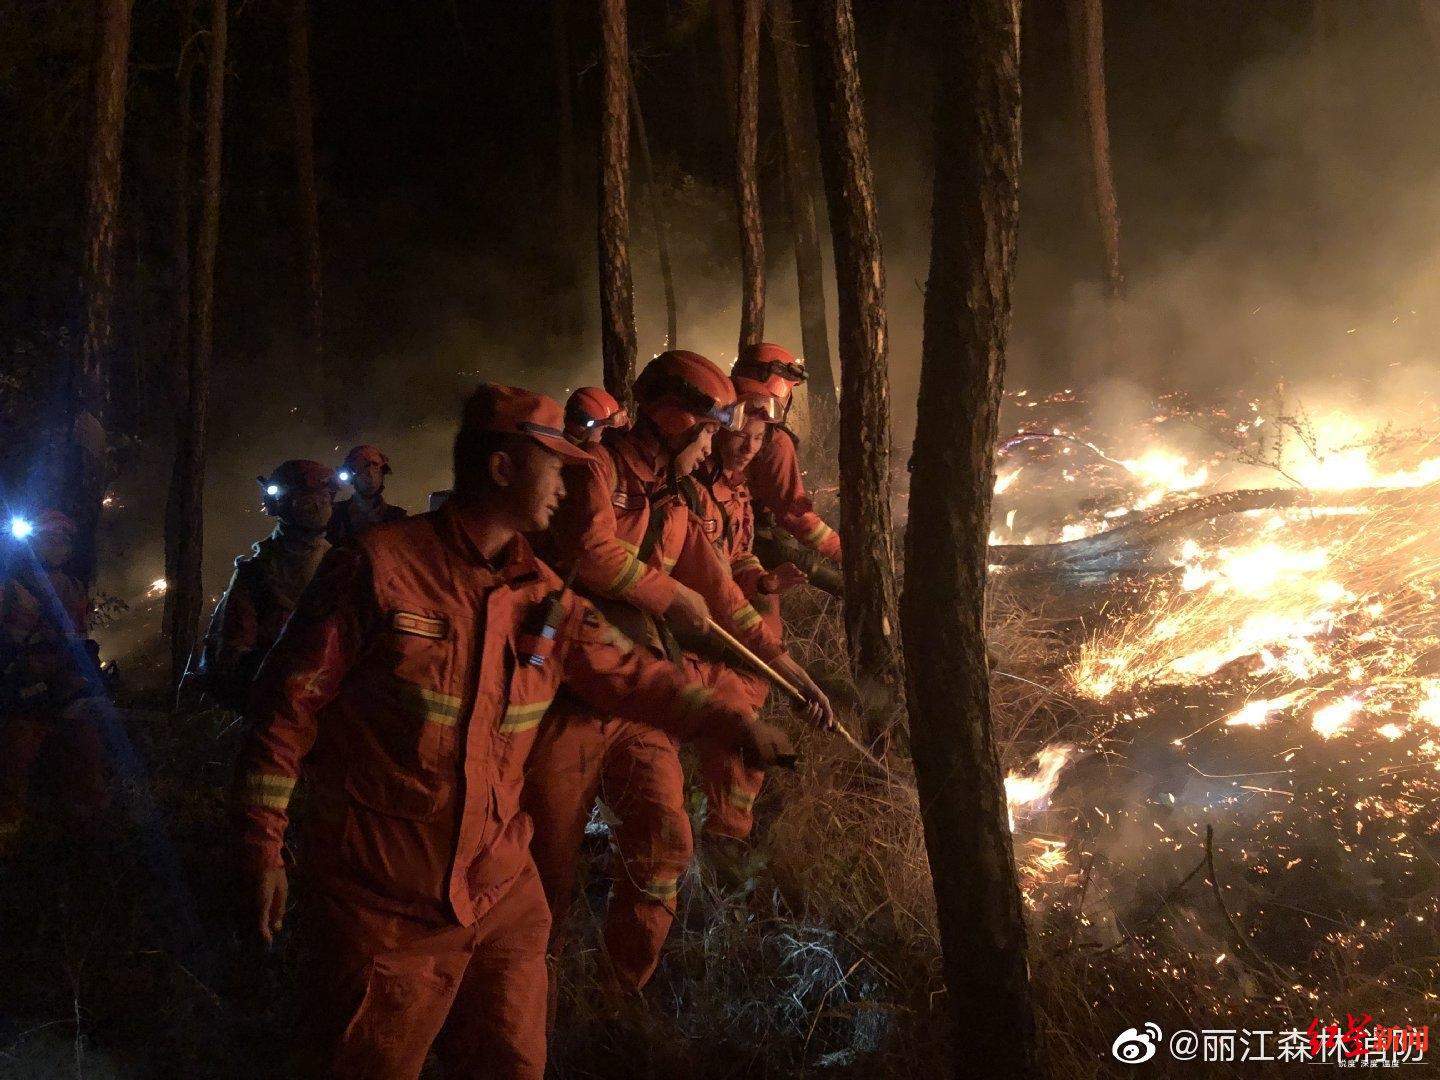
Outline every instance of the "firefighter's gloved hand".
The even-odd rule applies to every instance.
[[[262,869],[255,882],[254,907],[259,933],[266,944],[270,946],[283,924],[288,893],[288,877],[284,866]]]
[[[678,632],[702,637],[707,631],[707,622],[709,618],[709,609],[703,597],[696,591],[678,582],[675,598],[665,612],[665,618],[673,623]]]
[[[761,593],[777,594],[808,581],[810,577],[793,562],[785,562],[758,578],[757,587]]]
[[[803,668],[788,653],[775,661],[773,667],[806,697],[805,705],[791,704],[794,711],[815,726],[828,731],[834,729],[834,710],[826,695]]]
[[[776,765],[793,766],[797,753],[787,734],[783,730],[756,718],[741,728],[739,749],[746,764],[754,768],[768,768]]]

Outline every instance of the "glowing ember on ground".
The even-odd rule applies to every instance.
[[[1362,707],[1362,703],[1352,698],[1347,698],[1317,710],[1312,716],[1311,728],[1327,740],[1350,730],[1352,720]]]
[[[162,577],[154,580],[149,586],[146,591],[147,595],[154,596],[163,595],[166,591],[168,587],[167,580]]]

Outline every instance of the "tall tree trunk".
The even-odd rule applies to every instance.
[[[941,938],[944,971],[957,1053],[951,1076],[1034,1079],[1041,1076],[1026,958],[1026,931],[991,720],[984,615],[989,519],[1019,211],[1020,117],[1019,0],[971,0],[945,6],[939,38],[940,81],[935,112],[936,137],[931,266],[925,302],[924,339],[911,486],[926,497],[912,499],[906,533],[906,580],[901,612],[912,745]]]
[[[845,618],[849,653],[862,684],[874,690],[899,684],[899,644],[894,625],[896,594],[890,503],[890,424],[885,279],[856,54],[854,24],[850,0],[817,0],[815,7],[815,73],[819,139],[834,250],[838,306],[838,343],[842,381],[839,459],[841,532],[844,538]]]
[[[572,74],[569,38],[569,0],[553,0],[551,7],[552,53],[557,126],[556,163],[558,211],[560,230],[557,246],[557,283],[561,296],[560,313],[562,327],[568,336],[574,337],[582,334],[586,307],[582,292],[579,270],[580,250],[580,214],[578,209]]]
[[[765,313],[765,275],[763,226],[757,174],[759,83],[759,35],[762,18],[762,0],[742,0],[743,6],[737,115],[737,193],[742,259],[742,297],[739,348],[763,341]]]
[[[325,405],[322,410],[332,427],[339,418],[333,415],[337,411],[329,403],[341,399],[327,393],[324,323],[323,272],[315,168],[312,96],[310,74],[308,0],[291,0],[287,27],[290,102],[293,122],[292,132],[297,179],[297,221],[305,300],[304,338],[310,361],[311,391]]]
[[[198,56],[198,44],[193,40],[195,0],[183,0],[180,10],[180,55],[177,73],[176,158],[172,284],[174,296],[171,361],[169,367],[170,408],[179,432],[187,405],[191,336],[191,265],[190,261],[191,169],[191,150],[193,135],[193,85]],[[178,543],[184,529],[180,503],[175,497],[174,463],[172,463],[172,480],[167,496],[164,540],[166,581],[173,585],[180,577]],[[168,587],[164,599],[162,625],[165,635],[170,635],[174,624],[176,592]]]
[[[732,0],[712,0],[712,10],[721,65],[722,84],[725,96],[725,113],[728,134],[733,146],[736,136],[736,114],[739,98],[740,66],[740,47],[737,35],[737,20]]]
[[[629,231],[628,183],[629,179],[629,102],[630,66],[625,0],[600,0],[602,81],[598,241],[603,375],[605,388],[620,401],[629,404],[635,370],[636,340],[632,273],[628,247]]]
[[[170,584],[175,593],[171,643],[172,674],[179,679],[192,652],[203,601],[203,497],[209,369],[213,344],[214,280],[220,218],[224,86],[228,29],[227,0],[212,0],[208,58],[201,214],[195,261],[195,317],[187,383],[186,408],[179,425],[176,454],[170,497],[177,502],[175,517],[183,529],[177,539],[177,579]]]
[[[629,92],[629,102],[639,148],[646,173],[646,181],[653,226],[655,234],[667,316],[666,349],[677,348],[678,332],[678,320],[677,303],[664,209],[638,93],[632,71]]]
[[[94,580],[97,536],[107,477],[106,425],[108,417],[113,356],[113,312],[117,218],[121,180],[132,0],[98,0],[93,129],[90,140],[86,198],[86,238],[81,281],[84,309],[83,335],[78,360],[70,376],[71,422],[66,455],[67,502],[78,526],[77,553],[87,585]]]
[[[1103,0],[1065,0],[1074,86],[1087,141],[1088,176],[1095,207],[1103,251],[1103,266],[1107,288],[1112,297],[1120,297],[1125,289],[1120,258],[1120,236],[1116,192],[1111,161],[1104,63]]]
[[[825,300],[823,264],[815,200],[818,183],[815,163],[818,151],[815,145],[813,111],[800,75],[800,59],[794,36],[798,30],[789,0],[770,0],[769,19],[771,40],[775,62],[779,109],[782,122],[787,189],[793,228],[803,354],[809,374],[807,385],[811,407],[833,412],[838,406],[832,365]]]

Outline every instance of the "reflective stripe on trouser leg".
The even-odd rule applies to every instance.
[[[653,974],[673,920],[679,884],[693,853],[693,842],[684,800],[684,780],[676,743],[664,733],[637,722],[614,721],[620,732],[609,748],[602,773],[601,796],[621,821],[617,832],[620,860],[606,921],[605,938],[616,980],[622,988],[638,993]]]
[[[763,786],[765,775],[763,771],[747,767],[735,751],[703,739],[698,745],[700,783],[706,797],[706,815],[703,828],[706,834],[741,839],[747,839],[754,827],[754,804]]]

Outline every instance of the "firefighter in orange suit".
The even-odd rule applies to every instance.
[[[630,426],[628,411],[607,391],[599,387],[581,387],[572,393],[565,404],[566,434],[578,445],[598,443],[606,431],[612,429],[624,430]]]
[[[634,383],[639,416],[630,431],[609,431],[599,444],[588,446],[589,461],[566,472],[570,494],[551,528],[559,562],[613,623],[658,656],[670,656],[707,683],[742,702],[751,694],[724,666],[701,663],[681,650],[670,629],[703,638],[710,617],[807,691],[812,704],[805,710],[813,722],[828,724],[832,714],[826,697],[788,655],[737,585],[680,490],[680,483],[709,455],[712,436],[721,425],[738,425],[741,413],[730,379],[708,359],[691,352],[671,351],[652,359]],[[573,895],[584,829],[598,794],[620,820],[617,836],[620,868],[607,912],[605,932],[611,988],[623,995],[638,993],[652,975],[673,919],[679,881],[694,851],[684,797],[684,780],[675,737],[562,696],[533,755],[526,788],[527,807],[536,823],[535,854],[557,926],[552,950],[560,952]]]
[[[82,829],[95,826],[109,799],[105,780],[103,735],[94,703],[103,699],[104,689],[86,638],[88,601],[83,584],[66,569],[74,553],[75,523],[61,511],[46,509],[33,520],[18,515],[11,519],[9,545],[0,568],[0,855],[14,842],[27,818],[33,770],[48,744],[60,752],[56,762],[65,770],[64,796]]]
[[[387,502],[384,497],[385,479],[392,471],[388,457],[377,446],[362,444],[354,447],[348,452],[337,475],[338,480],[354,487],[352,496],[336,504],[326,531],[326,538],[330,544],[337,544],[374,525],[402,519],[408,515],[405,509]]]
[[[595,709],[646,719],[687,737],[703,729],[765,764],[792,752],[784,736],[637,649],[536,559],[522,532],[544,529],[563,494],[561,460],[584,456],[564,436],[561,406],[549,398],[509,387],[481,386],[467,402],[454,448],[455,492],[439,511],[376,527],[332,550],[258,676],[238,781],[237,812],[254,913],[262,936],[269,941],[283,919],[288,885],[282,847],[290,798],[303,769],[312,787],[304,856],[314,889],[317,970],[306,978],[314,1012],[304,1040],[327,1074],[339,1077],[418,1077],[433,1042],[452,1076],[541,1078],[545,1060],[546,947],[551,917],[530,853],[531,821],[520,809],[524,765],[561,682]]]
[[[798,439],[784,424],[795,387],[807,378],[803,362],[778,345],[762,343],[745,347],[732,370],[732,376],[752,380],[764,385],[780,404],[779,431],[766,444],[746,471],[756,508],[803,544],[838,566],[842,560],[841,536],[819,517],[805,489],[797,458]]]
[[[223,707],[243,710],[253,677],[293,611],[299,598],[330,546],[324,535],[332,515],[336,484],[333,471],[318,462],[296,459],[283,462],[268,476],[259,477],[264,512],[278,520],[273,534],[255,544],[250,555],[237,558],[232,579],[214,612],[193,669],[186,674],[184,694],[198,688]]]
[[[786,436],[777,432],[785,406],[767,385],[737,376],[733,381],[739,399],[746,409],[741,430],[718,432],[712,457],[696,475],[704,498],[696,511],[708,535],[715,538],[717,548],[729,562],[733,577],[777,640],[782,634],[779,593],[806,580],[806,575],[790,562],[768,571],[754,554],[755,516],[747,474],[751,465],[772,438]],[[707,798],[704,832],[707,841],[746,841],[753,828],[753,807],[764,780],[764,772],[747,766],[737,755],[714,743],[700,744],[700,781]],[[768,694],[768,684],[756,678],[747,682],[755,690],[748,702],[758,711]]]

